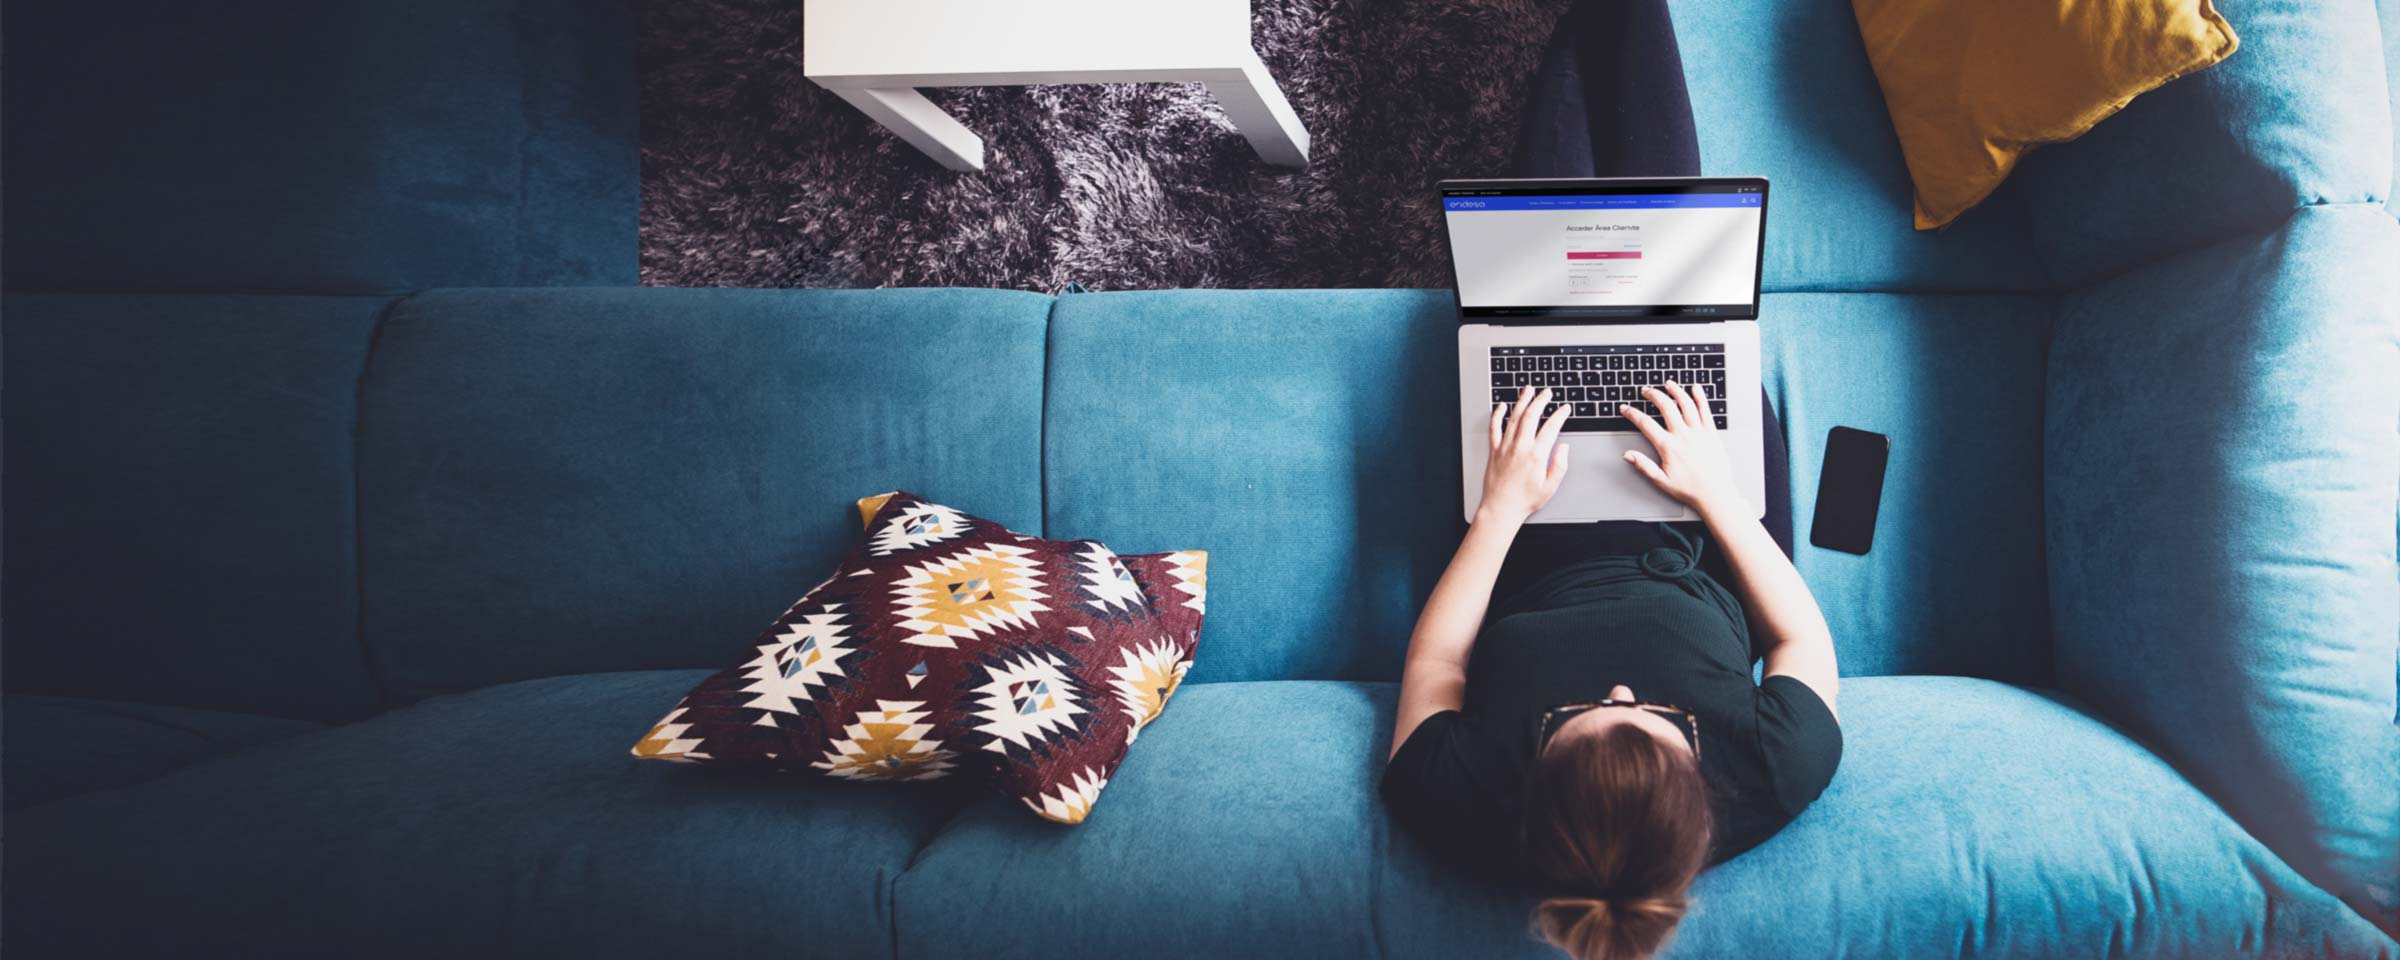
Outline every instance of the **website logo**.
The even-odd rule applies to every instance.
[[[1470,209],[1484,209],[1488,207],[1488,202],[1483,200],[1453,199],[1447,201],[1447,209],[1453,210]]]

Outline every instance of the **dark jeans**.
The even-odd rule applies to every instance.
[[[1516,150],[1515,175],[1525,177],[1700,176],[1699,150],[1677,42],[1665,0],[1577,0],[1560,22],[1532,84]],[[1544,573],[1581,557],[1639,553],[1655,546],[1678,546],[1653,523],[1622,522],[1529,525],[1519,534],[1504,563],[1493,597],[1503,600]],[[1767,491],[1763,523],[1787,556],[1793,552],[1788,453],[1780,420],[1761,390]],[[1700,523],[1676,525],[1701,549],[1700,567],[1721,581],[1728,579],[1722,553],[1707,543]],[[1576,469],[1631,469],[1618,464],[1592,463]]]

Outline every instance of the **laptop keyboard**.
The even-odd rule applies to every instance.
[[[1726,429],[1725,360],[1723,344],[1516,346],[1492,348],[1489,357],[1492,402],[1514,405],[1520,387],[1552,388],[1554,404],[1565,404],[1572,409],[1563,429],[1569,432],[1631,431],[1636,428],[1616,412],[1619,405],[1629,405],[1655,418],[1659,411],[1639,394],[1643,388],[1672,381],[1689,386],[1706,384],[1715,427]]]

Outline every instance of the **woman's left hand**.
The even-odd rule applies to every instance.
[[[1571,409],[1565,404],[1550,405],[1551,390],[1521,388],[1513,416],[1505,405],[1494,405],[1490,418],[1490,452],[1484,477],[1478,517],[1520,524],[1546,504],[1559,488],[1567,472],[1569,447],[1556,442]],[[1546,419],[1535,412],[1552,409]]]

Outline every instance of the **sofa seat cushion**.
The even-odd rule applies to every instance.
[[[1947,674],[2035,685],[2049,682],[2050,657],[2042,528],[2043,422],[2046,350],[2057,302],[2048,296],[1789,294],[1767,296],[1760,328],[1767,390],[1780,414],[1789,449],[1794,561],[1824,608],[1847,675]],[[1892,441],[1872,549],[1862,556],[1816,547],[1809,538],[1829,430],[1837,425],[1881,433]]]
[[[706,675],[702,670],[562,676],[450,696],[186,770],[149,783],[35,810],[9,821],[5,936],[13,955],[432,956],[885,956],[891,948],[890,883],[937,826],[970,795],[937,783],[898,789],[633,761],[623,751],[666,703]]]
[[[1675,956],[2374,956],[2393,946],[2342,904],[2298,878],[2161,761],[2079,708],[2047,695],[1979,679],[1893,677],[1848,680],[1841,705],[1849,743],[1833,786],[1793,824],[1759,847],[1704,876]],[[1388,819],[1375,796],[1396,694],[1392,684],[1270,682],[1188,685],[1111,782],[1109,802],[1075,830],[1053,829],[994,799],[969,807],[936,836],[897,885],[900,954],[922,956],[1556,956],[1528,934],[1529,895],[1438,860]]]
[[[1297,679],[1396,680],[1411,625],[1462,536],[1456,397],[1457,324],[1449,291],[1176,291],[1079,294],[1059,298],[1051,320],[1043,478],[1048,527],[1128,552],[1192,547],[1210,552],[1209,652],[1195,664],[1192,682]],[[1781,413],[1790,450],[1797,561],[1826,607],[1846,671],[1855,674],[1945,673],[2033,684],[2048,680],[2050,654],[2041,517],[2045,349],[2058,301],[2050,296],[1813,294],[1768,294],[1760,329],[1767,391]],[[1807,539],[1827,431],[1838,424],[1888,434],[1893,446],[1874,549],[1859,557],[1809,546]],[[1575,470],[1629,469],[1605,460],[1577,460]]]
[[[10,694],[0,699],[0,793],[9,812],[63,798],[143,781],[207,759],[319,729],[323,725],[312,721],[184,707],[67,697]]]

